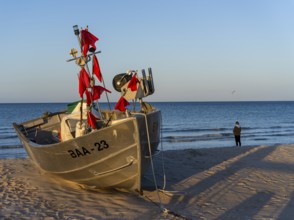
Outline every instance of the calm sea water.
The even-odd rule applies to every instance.
[[[234,146],[234,140],[232,132],[233,127],[236,120],[240,122],[242,129],[242,146],[287,144],[294,143],[294,102],[157,102],[152,104],[162,110],[162,146],[164,150],[176,149],[199,148],[224,147]],[[0,104],[0,158],[8,158],[27,157],[26,152],[22,147],[12,126],[12,122],[22,122],[40,116],[47,111],[52,112],[66,109],[66,103],[39,103],[37,104]]]

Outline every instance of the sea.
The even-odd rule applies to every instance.
[[[167,150],[210,148],[225,147],[231,147],[235,146],[234,137],[232,132],[235,122],[239,120],[242,130],[241,139],[242,147],[262,145],[273,146],[281,144],[290,144],[294,143],[294,102],[290,101],[276,101],[272,102],[268,101],[261,102],[256,102],[155,102],[149,103],[161,110],[162,114],[162,124],[160,150]],[[14,122],[20,123],[40,116],[47,112],[53,112],[67,109],[67,103],[20,103],[6,104],[2,103],[0,106],[0,158],[25,158],[27,155],[14,130],[12,124]],[[107,107],[108,103],[101,103],[100,108]],[[115,104],[111,103],[111,109]]]

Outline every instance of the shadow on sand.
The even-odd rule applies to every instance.
[[[260,147],[224,148],[222,148],[223,153],[221,156],[219,149],[201,149],[178,151],[172,153],[168,151],[163,153],[168,156],[164,160],[165,173],[167,178],[166,191],[181,190],[182,196],[172,196],[166,206],[170,209],[187,217],[193,219],[202,219],[204,214],[206,219],[233,219],[237,216],[243,216],[243,219],[254,219],[254,217],[268,202],[274,195],[272,192],[259,190],[253,195],[228,210],[224,210],[218,217],[206,216],[205,214],[205,206],[201,207],[198,203],[200,194],[203,198],[205,193],[211,191],[211,188],[216,186],[220,188],[217,195],[211,194],[206,196],[221,196],[222,190],[224,191],[233,184],[236,184],[243,176],[238,177],[237,173],[243,169],[253,169],[255,168],[267,170],[273,170],[279,172],[294,172],[294,166],[280,163],[272,163],[263,159],[276,150],[277,146],[267,147],[258,146]],[[219,166],[226,161],[231,161],[222,169],[218,169],[216,172],[199,179],[192,185],[194,176],[215,167]],[[292,219],[287,214],[294,206],[294,195],[292,195],[291,200],[280,214],[278,219]],[[152,176],[150,171],[147,176],[150,181],[145,186],[145,192],[154,189],[154,182],[152,188]],[[156,170],[162,170],[162,165],[161,158],[157,158],[154,162]],[[191,155],[186,161],[171,157],[172,154],[177,155],[178,158],[185,155]],[[157,183],[160,189],[163,185],[162,176],[157,178]],[[235,180],[228,185],[223,183],[230,178]],[[219,187],[221,180],[224,185]],[[190,184],[185,184],[189,180]],[[249,163],[254,160],[254,163]],[[182,170],[184,172],[178,172]]]

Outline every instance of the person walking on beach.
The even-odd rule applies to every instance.
[[[241,127],[238,121],[236,121],[233,131],[234,136],[235,138],[236,146],[239,146],[237,145],[241,146]]]

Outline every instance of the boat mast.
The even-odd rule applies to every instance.
[[[93,93],[93,91],[92,89],[95,83],[94,77],[90,70],[88,64],[89,59],[90,61],[90,56],[86,56],[86,58],[83,54],[83,50],[81,41],[80,36],[80,32],[78,26],[79,25],[74,25],[73,27],[75,35],[76,35],[80,46],[81,55],[81,59],[83,59],[85,63],[85,66],[87,71],[90,75],[91,76],[91,80],[90,85],[91,93]],[[99,113],[101,118],[103,118],[103,116],[101,112],[100,106],[98,101],[97,100],[97,105]],[[80,119],[82,123],[82,110],[83,100],[82,98],[81,105],[81,115]],[[95,53],[93,51],[91,55],[94,56],[94,54],[99,53],[102,51],[99,51]],[[87,109],[88,113],[90,110],[88,107]],[[88,25],[87,28],[88,30]],[[103,80],[103,77],[102,78]],[[108,96],[107,97],[108,99]]]
[[[81,54],[81,60],[82,58],[85,62],[86,69],[87,71],[91,76],[91,90],[93,85],[94,87],[95,81],[93,74],[90,70],[88,64],[88,60],[89,62],[91,58],[88,54],[85,58],[84,56],[82,51],[83,51],[82,47],[82,43],[80,37],[80,32],[78,26],[79,25],[74,25],[73,27],[75,35],[76,35],[80,46]],[[98,100],[97,99],[97,104],[98,110],[100,114],[101,118],[103,118]],[[106,91],[106,96],[109,109],[110,110],[111,110],[109,98],[107,93]],[[97,52],[89,50],[91,52],[91,56],[94,56],[96,54],[102,52],[100,51]],[[102,74],[103,73],[99,73],[101,74],[102,81],[104,88],[106,88],[105,85],[104,78]],[[86,28],[88,29],[88,25]]]
[[[79,35],[80,33],[78,27],[78,25],[74,25],[73,27],[74,31],[74,33],[77,37],[80,47],[81,52],[82,51],[82,47],[81,42]],[[80,114],[80,129],[82,128],[83,118],[83,96],[81,99]]]

